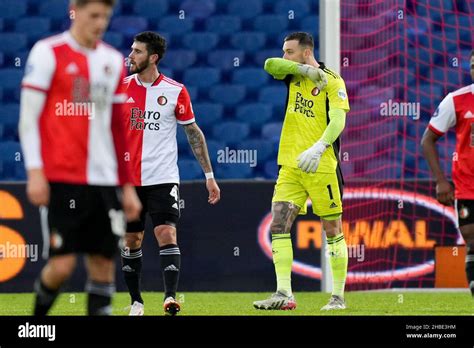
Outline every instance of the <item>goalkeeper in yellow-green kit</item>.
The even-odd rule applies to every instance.
[[[291,285],[291,274],[293,255],[290,231],[293,223],[298,214],[306,214],[306,203],[309,195],[312,202],[313,212],[320,217],[327,239],[330,263],[333,279],[333,292],[328,304],[320,309],[324,310],[345,309],[344,289],[347,272],[348,258],[347,247],[342,230],[342,198],[343,180],[339,163],[339,137],[345,125],[346,113],[350,110],[344,81],[339,75],[329,69],[321,62],[317,62],[314,56],[314,41],[310,34],[303,32],[295,32],[285,38],[283,48],[284,53],[283,58],[268,58],[265,63],[265,70],[276,79],[284,82],[288,89],[286,112],[279,145],[278,162],[280,169],[272,201],[272,219],[271,228],[273,260],[277,279],[277,290],[270,298],[252,303],[256,309],[295,309],[296,304]]]

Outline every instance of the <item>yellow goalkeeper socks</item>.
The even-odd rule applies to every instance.
[[[293,259],[293,254],[291,237],[289,233],[287,234],[272,234],[272,245],[273,261],[275,266],[275,270],[277,279],[277,291],[283,292],[288,296],[292,296],[291,279],[291,271]]]
[[[336,295],[344,298],[344,290],[347,273],[348,261],[348,255],[347,246],[344,237],[345,236],[341,233],[334,237],[327,237],[327,241],[329,254],[330,264],[332,272],[333,280],[333,288],[332,295]]]

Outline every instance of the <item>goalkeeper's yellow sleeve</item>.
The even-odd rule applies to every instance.
[[[276,79],[280,80],[284,79],[288,75],[295,75],[299,74],[298,65],[297,63],[286,59],[280,58],[270,58],[265,61],[264,69]]]
[[[342,109],[329,109],[329,117],[330,121],[328,125],[320,139],[320,140],[328,144],[332,144],[339,136],[342,132],[345,126],[346,112]]]

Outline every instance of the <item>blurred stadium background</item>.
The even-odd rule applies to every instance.
[[[182,196],[186,202],[180,229],[180,241],[183,257],[182,290],[187,291],[272,291],[274,286],[273,266],[269,258],[268,219],[272,189],[278,171],[276,157],[287,88],[269,77],[262,68],[266,57],[281,56],[282,39],[291,31],[308,31],[314,35],[317,47],[320,35],[320,3],[315,0],[120,0],[104,40],[127,55],[135,33],[146,30],[158,31],[168,39],[168,49],[160,69],[164,74],[184,83],[190,92],[197,121],[205,133],[218,180],[230,179],[223,184],[223,202],[213,210],[205,205],[201,171],[190,150],[184,132],[178,131],[180,173],[183,181]],[[341,58],[340,73],[346,82],[351,106],[342,140],[341,164],[346,183],[344,227],[350,245],[362,246],[364,257],[351,257],[347,290],[378,289],[405,287],[428,288],[439,286],[465,287],[461,280],[452,275],[443,281],[435,271],[435,259],[452,270],[454,263],[463,272],[463,262],[435,256],[435,247],[463,245],[454,223],[454,210],[439,205],[432,199],[434,191],[426,162],[422,159],[420,141],[430,117],[445,94],[471,82],[468,61],[473,46],[474,0],[340,0]],[[67,0],[0,0],[0,182],[0,231],[19,231],[26,243],[42,245],[36,210],[27,204],[24,193],[25,174],[18,140],[19,88],[28,52],[36,40],[68,29]],[[298,219],[294,232],[295,262],[294,288],[309,291],[320,290],[320,227],[317,217],[310,215]],[[0,292],[31,291],[31,282],[42,264],[29,261],[0,278]],[[145,252],[144,289],[160,291],[161,283],[151,274],[159,274],[155,243],[150,237]],[[217,152],[225,148],[257,150],[258,160],[256,168],[244,163],[217,163]],[[419,102],[421,114],[417,117],[382,116],[380,105],[391,102]],[[450,171],[455,138],[452,132],[440,140],[440,157],[446,172]],[[71,289],[78,288],[81,283],[73,279]],[[20,206],[15,216],[12,207],[16,204]]]

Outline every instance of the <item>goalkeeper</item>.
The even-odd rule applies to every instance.
[[[283,58],[271,58],[266,60],[264,69],[275,78],[284,82],[288,89],[286,112],[279,145],[278,162],[280,169],[272,201],[272,219],[271,228],[273,259],[277,281],[277,291],[269,299],[253,302],[256,309],[295,309],[296,304],[291,285],[291,272],[293,255],[290,231],[293,223],[298,214],[306,214],[306,202],[309,196],[312,201],[313,212],[320,217],[327,238],[330,262],[333,278],[333,291],[329,302],[321,310],[345,309],[344,289],[347,272],[348,258],[347,248],[341,226],[343,180],[339,163],[339,137],[345,125],[346,112],[350,110],[344,82],[339,75],[325,67],[323,62],[318,63],[313,55],[314,45],[312,36],[304,32],[295,32],[285,38],[283,48],[284,53]]]

